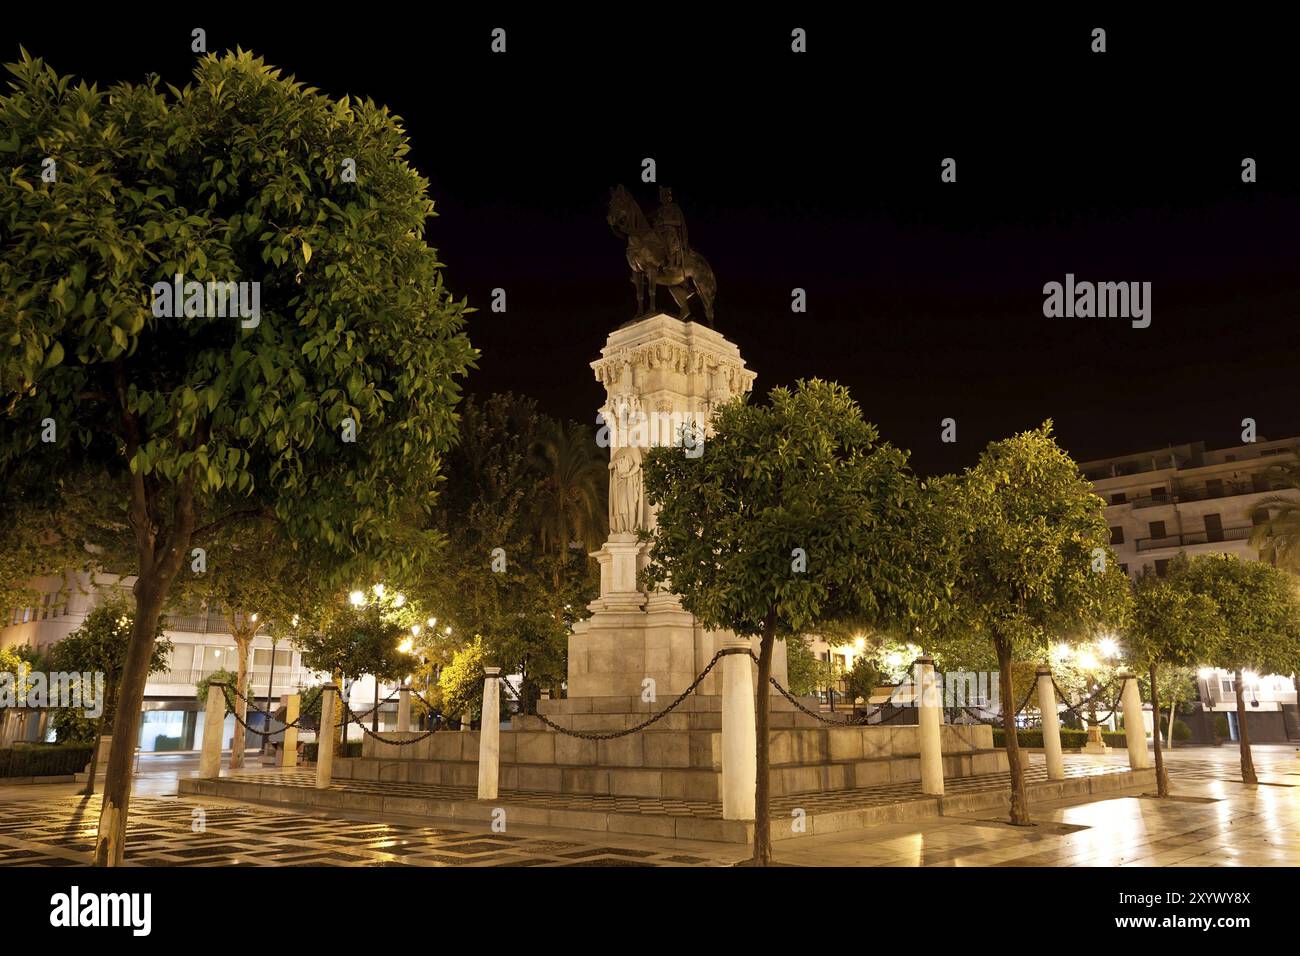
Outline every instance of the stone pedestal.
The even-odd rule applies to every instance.
[[[1145,726],[1141,698],[1137,678],[1130,674],[1123,675],[1122,705],[1125,734],[1131,769],[1136,770],[1146,769],[1149,765],[1149,757],[1146,744]]]
[[[287,769],[296,767],[298,763],[297,745],[298,741],[298,728],[294,726],[287,726],[284,732],[281,754],[281,766]],[[287,724],[291,724],[300,717],[301,696],[297,693],[288,695],[285,699],[285,720]]]
[[[1040,714],[1041,715],[1045,757],[1048,777],[1053,780],[1065,779],[1056,694],[1050,669],[1046,667],[1039,667],[1036,672]]]
[[[591,364],[597,379],[606,388],[606,401],[598,413],[599,437],[611,451],[611,535],[595,556],[600,566],[601,595],[589,605],[591,617],[575,625],[568,644],[568,698],[621,698],[661,706],[685,690],[726,641],[735,639],[730,633],[706,631],[683,609],[677,596],[666,592],[645,593],[637,587],[637,573],[648,564],[647,546],[639,540],[636,529],[654,529],[655,511],[644,504],[644,493],[621,483],[628,480],[613,464],[653,447],[683,444],[683,435],[705,436],[685,443],[682,454],[706,454],[710,419],[720,405],[751,390],[755,375],[746,369],[737,347],[716,331],[660,313],[628,324],[610,334],[599,359]],[[713,671],[697,691],[704,695],[722,695],[720,668]],[[784,684],[786,677],[785,645],[779,642],[774,652],[773,675]],[[635,527],[627,526],[630,502],[634,502]],[[642,481],[638,469],[631,480]]]
[[[322,699],[321,716],[318,737],[316,776],[315,789],[327,789],[331,786],[336,726],[336,710],[340,703],[338,689],[335,685],[326,685],[321,689]]]
[[[1109,754],[1111,749],[1104,741],[1102,734],[1102,728],[1098,725],[1089,725],[1087,731],[1087,739],[1085,745],[1082,749],[1082,753],[1095,754]]]
[[[915,663],[914,681],[918,695],[918,734],[920,754],[921,791],[927,795],[940,796],[944,795],[944,780],[941,735],[942,714],[941,709],[941,695],[935,684],[934,662],[932,658],[920,658]]]
[[[499,681],[500,667],[485,667],[485,678],[483,700],[483,713],[479,741],[477,794],[479,800],[496,800],[498,793],[500,754]]]
[[[220,765],[222,746],[222,735],[225,718],[225,710],[224,683],[213,681],[209,684],[205,710],[205,718],[198,774],[199,778],[212,779],[220,776]]]
[[[402,732],[409,732],[411,728],[411,692],[409,687],[403,685],[399,690],[399,694],[397,718],[397,731]]]

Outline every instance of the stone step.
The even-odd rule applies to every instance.
[[[689,767],[641,767],[595,766],[560,763],[529,764],[503,760],[498,774],[502,788],[566,794],[592,794],[708,800],[720,799],[721,766]],[[852,761],[829,761],[821,764],[772,766],[769,774],[773,795],[822,792],[920,781],[920,761],[915,756],[881,756]],[[334,774],[340,779],[450,786],[472,786],[477,784],[478,765],[476,760],[422,761],[396,760],[379,757],[336,758]],[[1005,750],[983,750],[944,756],[944,774],[950,780],[1007,770]]]
[[[507,825],[527,825],[745,844],[753,841],[753,823],[723,820],[716,802],[646,801],[635,798],[561,796],[503,789],[498,800],[477,801],[472,787],[401,787],[372,782],[339,781],[327,791],[312,788],[310,771],[281,771],[212,779],[180,779],[178,792],[285,806],[387,814],[421,819],[489,825],[498,811],[505,809]],[[884,824],[999,810],[1009,807],[1010,793],[1006,774],[976,776],[952,786],[944,797],[924,796],[914,784],[831,792],[803,801],[801,797],[774,798],[771,819],[772,839],[782,840]],[[1026,789],[1031,805],[1045,801],[1140,792],[1155,785],[1155,770],[1067,767],[1067,780],[1050,781],[1040,766],[1027,773]]]

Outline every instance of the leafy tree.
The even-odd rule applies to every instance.
[[[588,562],[587,554],[599,548],[608,531],[607,492],[607,462],[595,442],[591,430],[575,422],[563,423],[544,420],[535,425],[536,434],[531,447],[532,464],[540,484],[535,521],[540,547],[563,564],[576,558],[585,568]],[[559,585],[561,571],[556,569],[554,580]]]
[[[1127,594],[1127,583],[1111,551],[1102,502],[1068,455],[1053,442],[1050,421],[1039,428],[990,445],[954,487],[953,506],[965,532],[954,588],[958,638],[977,634],[992,645],[998,660],[1003,723],[1012,783],[1010,823],[1029,826],[1030,821],[1013,711],[1026,692],[1013,681],[1012,659],[1030,660],[1046,652],[1054,636],[1121,621]]]
[[[825,623],[849,619],[897,623],[908,629],[940,612],[943,601],[934,564],[948,553],[925,520],[933,511],[925,489],[909,472],[905,453],[883,443],[843,386],[814,380],[772,390],[764,407],[738,399],[718,409],[703,455],[693,458],[667,447],[650,450],[644,468],[646,498],[659,511],[644,583],[650,588],[671,588],[704,627],[760,638],[756,716],[757,770],[754,864],[770,864],[769,689],[774,641],[821,630]]]
[[[1261,551],[1261,557],[1291,570],[1300,572],[1300,451],[1295,451],[1291,459],[1277,464],[1271,470],[1277,486],[1281,486],[1281,493],[1259,500],[1257,507],[1266,510],[1268,518],[1254,527],[1250,543]]]
[[[818,667],[819,663],[806,638],[796,635],[786,640],[787,680],[790,692],[797,696],[809,696],[815,694],[820,686],[821,671]]]
[[[876,687],[884,683],[887,676],[877,663],[864,655],[854,659],[853,665],[844,676],[846,695],[851,704],[859,697],[868,702]]]
[[[268,514],[260,514],[220,530],[210,542],[201,572],[184,568],[173,586],[173,602],[220,608],[236,646],[237,666],[231,685],[238,715],[232,741],[231,770],[243,767],[247,735],[242,721],[246,718],[250,693],[249,653],[256,635],[266,628],[276,640],[293,638],[310,630],[317,624],[327,603],[337,599],[337,593],[329,586],[332,576],[318,565],[306,566],[285,535],[281,524]],[[352,562],[340,561],[343,568]]]
[[[248,495],[260,494],[306,564],[356,553],[415,561],[433,544],[398,519],[427,507],[453,427],[459,378],[475,358],[462,329],[465,306],[451,298],[422,229],[432,210],[425,180],[406,161],[407,141],[399,120],[371,101],[331,100],[243,52],[203,57],[185,89],[121,82],[106,90],[71,82],[24,52],[8,93],[0,99],[0,123],[16,145],[0,204],[7,235],[0,251],[0,368],[0,481],[22,487],[42,473],[58,480],[91,464],[117,495],[134,538],[133,572],[137,614],[120,685],[120,721],[110,759],[95,855],[97,865],[121,864],[130,791],[131,756],[157,620],[193,547],[200,514],[215,514],[206,530],[248,517]],[[194,282],[259,282],[259,314],[232,318],[191,298],[169,318],[160,291],[177,273]],[[58,160],[57,181],[41,180],[42,158]],[[97,528],[66,531],[79,544]]]
[[[570,547],[574,535],[591,533],[591,519],[573,502],[586,502],[588,495],[573,491],[584,486],[581,469],[572,461],[578,456],[574,429],[563,429],[539,414],[531,400],[506,393],[464,403],[459,442],[449,456],[447,478],[435,510],[433,526],[449,543],[438,556],[420,589],[425,601],[439,610],[439,626],[429,632],[423,644],[431,660],[444,665],[467,640],[481,638],[486,656],[498,666],[523,674],[522,695],[530,712],[540,686],[557,686],[565,679],[568,630],[595,592],[593,564],[586,554]],[[573,513],[557,519],[554,509]],[[553,451],[539,454],[539,443]],[[561,484],[571,491],[561,494],[556,490]],[[596,494],[603,512],[603,495]]]
[[[1132,613],[1124,641],[1128,661],[1138,669],[1147,671],[1150,695],[1155,722],[1154,745],[1159,797],[1169,796],[1168,774],[1165,767],[1160,737],[1160,689],[1159,672],[1163,667],[1172,670],[1194,667],[1210,658],[1218,637],[1218,609],[1211,597],[1193,590],[1187,572],[1187,559],[1181,556],[1175,560],[1167,577],[1144,573],[1135,583]]]
[[[237,673],[224,669],[220,669],[201,678],[196,684],[196,699],[202,704],[206,704],[210,685],[217,682],[224,684],[228,688],[235,688],[238,677]],[[225,693],[224,715],[228,716],[238,712],[242,717],[244,712],[233,705],[236,701],[232,693]]]
[[[135,628],[135,611],[124,597],[109,597],[91,609],[79,627],[51,646],[49,654],[49,666],[52,671],[87,673],[102,673],[104,677],[105,699],[97,727],[89,728],[89,740],[112,734],[116,741],[118,734],[116,717],[120,698],[120,688],[130,640]],[[155,621],[153,643],[147,664],[149,675],[166,671],[173,648],[172,642],[165,635],[160,621]],[[64,732],[79,740],[88,729],[73,716],[64,716]],[[87,783],[82,794],[93,794],[99,754],[97,745],[93,750]],[[130,744],[133,750],[138,743],[138,721]]]
[[[1243,676],[1244,672],[1291,674],[1300,669],[1300,603],[1293,578],[1283,570],[1262,562],[1243,560],[1232,554],[1213,554],[1193,557],[1181,572],[1190,590],[1213,601],[1219,611],[1213,620],[1218,627],[1214,645],[1214,663],[1233,670],[1243,783],[1258,784],[1249,743]]]
[[[482,714],[485,666],[493,666],[488,659],[482,639],[477,639],[455,651],[448,665],[442,669],[438,684],[438,690],[443,712],[449,720],[462,721],[467,713],[471,720],[481,720]],[[509,700],[507,692],[503,689],[499,696],[500,718],[505,719],[509,713]]]
[[[1260,559],[1277,565],[1300,577],[1300,450],[1296,450],[1291,459],[1272,467],[1275,487],[1281,486],[1281,493],[1259,500],[1258,507],[1267,511],[1268,519],[1254,527],[1250,543],[1259,550]],[[1300,702],[1300,668],[1292,674],[1293,686]]]

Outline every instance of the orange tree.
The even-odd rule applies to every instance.
[[[407,163],[407,138],[398,119],[369,100],[330,99],[242,52],[201,58],[186,88],[122,82],[107,90],[72,82],[25,53],[0,104],[0,127],[8,131],[5,187],[0,190],[0,218],[6,225],[0,267],[0,485],[30,487],[34,474],[55,483],[89,463],[118,506],[132,543],[129,566],[108,569],[133,575],[136,612],[125,658],[94,859],[98,866],[122,863],[131,779],[131,758],[157,622],[178,575],[194,560],[195,537],[260,513],[272,514],[304,563],[327,573],[354,555],[421,556],[434,536],[403,533],[412,512],[427,508],[454,425],[457,381],[475,357],[463,330],[464,303],[452,300],[422,230],[433,209],[425,179]],[[203,286],[170,303],[165,292],[176,276]],[[78,547],[100,528],[59,528]],[[239,299],[213,302],[216,288],[242,291]],[[41,176],[53,157],[55,177]]]
[[[953,510],[953,521],[961,530],[959,566],[954,581],[954,638],[965,641],[975,636],[992,645],[999,666],[1002,715],[1012,786],[1010,822],[1017,826],[1031,823],[1013,712],[1028,690],[1013,680],[1013,660],[1034,660],[1042,655],[1054,636],[1121,624],[1127,609],[1128,583],[1110,549],[1103,503],[1066,452],[1055,445],[1049,421],[1039,428],[990,445],[953,485],[946,500]]]
[[[909,471],[906,453],[878,440],[878,434],[842,385],[813,380],[770,391],[766,406],[735,400],[718,410],[701,456],[692,457],[675,448],[656,448],[646,457],[644,476],[647,501],[659,508],[644,583],[649,587],[670,587],[704,627],[760,638],[756,716],[757,764],[754,864],[767,865],[771,859],[768,738],[772,655],[775,640],[818,631],[829,623],[850,620],[911,630],[920,619],[933,619],[944,606],[942,581],[949,552],[927,490]]]

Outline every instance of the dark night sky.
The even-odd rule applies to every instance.
[[[740,345],[760,391],[812,375],[846,383],[886,438],[909,449],[922,472],[969,465],[986,442],[1053,417],[1061,443],[1080,460],[1187,441],[1236,444],[1242,417],[1254,417],[1267,438],[1300,434],[1295,368],[1300,270],[1300,152],[1291,140],[1296,100],[1283,28],[1257,16],[1246,26],[1138,24],[1110,16],[1069,20],[924,19],[909,23],[745,14],[744,23],[707,23],[692,11],[620,24],[604,13],[538,23],[505,14],[446,24],[319,6],[307,22],[211,11],[91,21],[74,34],[59,17],[2,26],[4,60],[16,59],[19,42],[63,71],[105,84],[155,71],[176,84],[189,77],[189,29],[205,26],[211,50],[243,45],[327,93],[372,96],[402,116],[440,212],[428,234],[447,266],[448,285],[479,308],[469,332],[483,354],[471,391],[515,390],[535,396],[547,411],[592,422],[602,393],[587,368],[610,330],[631,317],[633,300],[621,246],[603,222],[607,187],[624,182],[648,210],[656,187],[639,183],[640,159],[650,155],[686,213],[692,244],[710,260],[719,281],[718,329]],[[1096,281],[1151,281],[1154,311],[1148,330],[1118,319],[1045,319],[1041,286],[1068,273]],[[802,58],[788,53],[789,29],[807,27],[811,51]],[[485,308],[495,286],[507,288],[509,312],[496,316]],[[1089,54],[1089,31],[1108,26],[1110,52]],[[488,54],[489,29],[509,30],[506,56]],[[940,419],[957,418],[958,444],[939,443]],[[1258,159],[1260,183],[1240,183],[1243,156]],[[939,161],[957,158],[958,183],[939,182]],[[808,314],[790,314],[790,289],[808,292]]]

